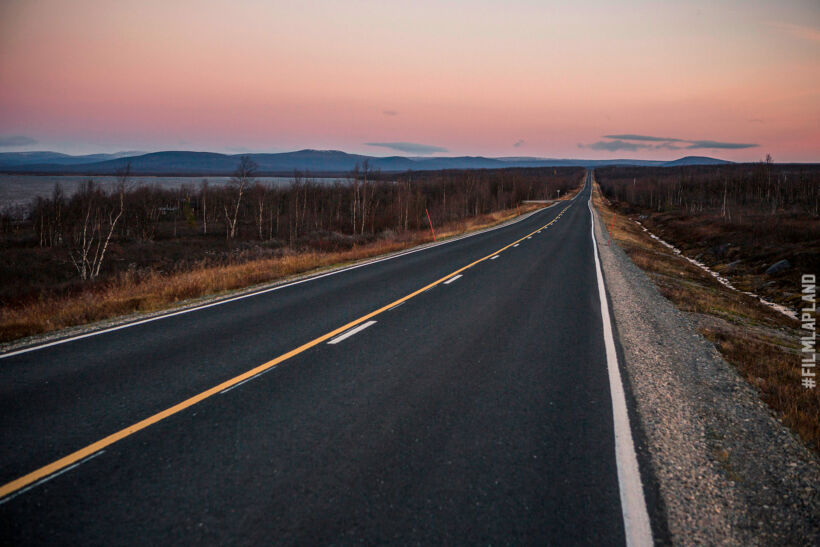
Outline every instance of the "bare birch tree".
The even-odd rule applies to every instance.
[[[207,179],[202,179],[200,186],[201,205],[203,224],[203,235],[207,235],[207,201],[209,184]]]
[[[89,179],[79,198],[83,205],[80,221],[73,231],[69,251],[69,257],[80,278],[84,280],[94,279],[98,277],[114,231],[124,211],[124,200],[130,173],[130,163],[117,177],[115,192],[112,200]]]
[[[233,239],[236,235],[237,220],[238,220],[241,202],[244,192],[255,180],[255,176],[258,165],[248,156],[241,156],[239,165],[230,181],[230,185],[233,190],[231,198],[228,203],[223,205],[226,221],[226,235],[227,239]]]

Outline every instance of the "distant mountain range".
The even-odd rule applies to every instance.
[[[74,156],[48,151],[34,152],[0,153],[0,172],[13,173],[48,174],[109,175],[114,174],[129,164],[133,175],[226,176],[233,173],[241,156],[247,155],[257,163],[259,174],[290,174],[295,170],[308,171],[314,174],[338,174],[348,172],[367,161],[371,168],[387,172],[395,172],[452,169],[492,169],[514,167],[538,167],[571,166],[594,167],[609,165],[652,166],[710,165],[732,163],[724,160],[706,157],[690,156],[667,162],[629,159],[603,160],[559,159],[528,157],[508,157],[492,158],[477,156],[443,157],[377,157],[345,153],[341,151],[301,150],[296,152],[243,154],[229,155],[209,152],[167,151],[152,153],[128,152]]]
[[[88,164],[125,157],[130,157],[144,155],[146,152],[134,151],[130,151],[107,154],[102,153],[98,154],[82,155],[75,156],[61,153],[46,151],[27,152],[0,153],[0,168],[4,168],[7,166],[39,165],[39,164],[56,166],[59,165],[69,165]]]

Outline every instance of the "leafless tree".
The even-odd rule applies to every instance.
[[[36,198],[33,204],[32,216],[34,221],[34,227],[41,247],[52,247],[62,242],[63,218],[63,211],[65,207],[65,195],[60,184],[56,182],[50,200],[45,198]]]
[[[233,195],[230,197],[229,202],[223,205],[226,221],[226,233],[227,239],[233,239],[236,235],[236,230],[242,197],[246,189],[254,183],[258,165],[248,156],[241,156],[239,165],[230,181],[230,185]]]
[[[90,179],[78,198],[83,205],[81,218],[73,233],[69,253],[70,260],[82,280],[94,279],[98,277],[113,234],[118,223],[124,212],[124,202],[130,171],[130,163],[117,177],[114,200],[108,200],[106,194],[97,187]]]
[[[200,187],[201,203],[202,214],[203,224],[203,235],[207,235],[207,201],[209,184],[207,179],[202,179]]]
[[[253,186],[252,193],[252,199],[255,210],[254,211],[254,221],[256,225],[259,240],[265,240],[263,231],[264,225],[264,214],[266,202],[267,189],[259,183],[257,183]]]

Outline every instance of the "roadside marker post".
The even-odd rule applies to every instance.
[[[612,233],[614,228],[615,214],[614,212],[613,215],[610,225],[610,228],[608,237],[607,246],[611,245],[610,244]]]
[[[428,221],[429,222],[434,241],[435,242],[436,241],[436,237],[435,232],[433,227],[432,222],[430,218],[429,212],[426,207],[425,211],[427,215]]]

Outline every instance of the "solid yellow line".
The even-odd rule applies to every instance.
[[[65,468],[117,442],[190,407],[220,392],[271,368],[343,332],[360,324],[381,313],[418,295],[460,273],[519,243],[539,230],[550,225],[556,221],[557,217],[549,223],[502,248],[455,271],[401,298],[306,343],[269,361],[228,380],[106,437],[0,487],[0,498],[5,497],[31,484]],[[558,216],[571,207],[567,206]]]

